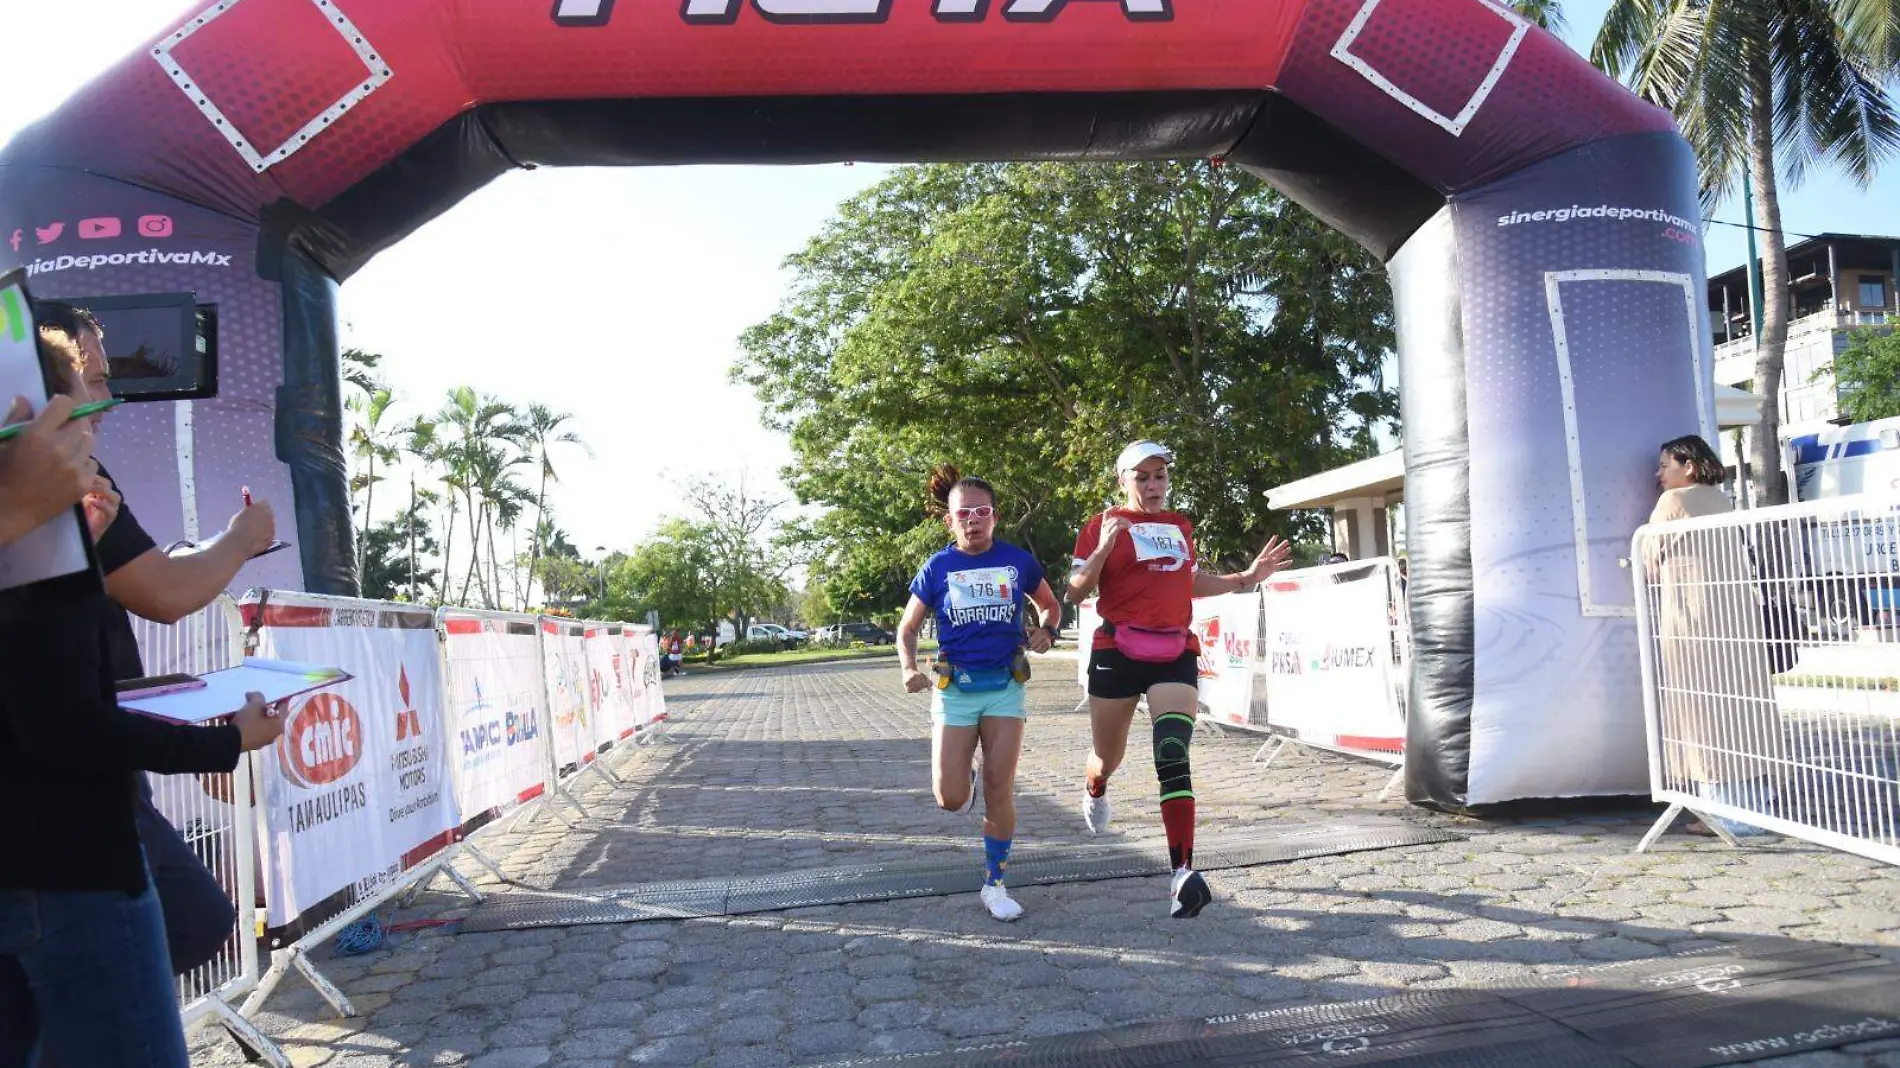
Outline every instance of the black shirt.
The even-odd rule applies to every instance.
[[[116,890],[135,895],[147,884],[135,818],[136,772],[195,773],[231,771],[240,755],[241,733],[233,726],[198,727],[171,724],[117,708],[106,636],[107,598],[95,594],[24,619],[0,620],[0,811],[16,814],[0,854],[0,887],[63,891]]]
[[[140,525],[129,504],[122,496],[121,506],[114,521],[97,540],[96,550],[102,574],[109,576],[156,546],[155,541]],[[142,661],[128,613],[118,602],[109,600],[105,622],[109,665],[115,679],[137,678],[144,675]],[[120,490],[102,463],[98,473],[109,482],[116,493]]]

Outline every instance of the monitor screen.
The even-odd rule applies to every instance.
[[[73,299],[70,303],[89,309],[100,321],[111,378],[111,393],[131,401],[206,398],[216,396],[215,308],[198,304],[193,293],[177,293]]]

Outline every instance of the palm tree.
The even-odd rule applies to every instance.
[[[410,472],[411,499],[408,511],[410,597],[413,602],[418,599],[417,581],[415,524],[419,503],[433,504],[440,495],[453,507],[453,494],[439,495],[432,490],[417,490],[417,471],[430,472],[441,459],[441,449],[436,433],[436,424],[425,417],[418,417],[402,428],[404,436],[402,450],[413,462]],[[453,511],[445,518],[442,577],[440,596],[446,597],[448,539],[453,533]]]
[[[462,600],[466,600],[469,585],[477,584],[488,601],[487,578],[480,568],[482,522],[486,505],[478,507],[477,498],[494,479],[494,472],[502,466],[504,444],[511,442],[515,433],[512,407],[494,397],[464,386],[452,389],[435,418],[439,434],[443,435],[443,450],[447,471],[445,479],[452,489],[462,492],[470,534],[471,558],[462,589]]]
[[[531,539],[528,573],[532,582],[542,543],[542,533],[548,526],[546,518],[546,496],[549,482],[560,482],[551,460],[551,446],[558,444],[575,444],[591,457],[591,449],[575,431],[561,428],[572,416],[568,413],[554,411],[546,405],[534,403],[528,406],[521,424],[523,445],[528,449],[530,459],[539,469],[540,483],[535,499],[536,522]]]
[[[1614,0],[1592,48],[1590,60],[1649,100],[1672,111],[1696,156],[1705,206],[1719,202],[1732,192],[1738,171],[1745,165],[1755,193],[1755,225],[1761,238],[1763,295],[1755,387],[1764,399],[1752,460],[1764,504],[1784,503],[1787,490],[1780,477],[1779,402],[1790,301],[1778,197],[1777,151],[1791,181],[1798,182],[1815,162],[1836,164],[1865,186],[1885,156],[1900,144],[1900,129],[1885,85],[1900,71],[1900,5],[1893,0]]]
[[[354,480],[352,489],[360,488],[363,492],[363,530],[358,542],[358,573],[362,573],[371,521],[374,485],[383,479],[376,472],[377,461],[382,461],[386,466],[398,462],[399,450],[393,439],[393,432],[384,428],[382,422],[393,401],[393,392],[386,387],[378,386],[365,395],[351,397],[345,405],[353,420],[348,443],[352,455],[364,465]]]
[[[1511,0],[1509,6],[1534,24],[1553,33],[1560,34],[1566,26],[1566,22],[1561,12],[1561,0]]]
[[[344,349],[340,355],[343,381],[367,395],[374,393],[383,386],[376,373],[384,356],[353,347]]]

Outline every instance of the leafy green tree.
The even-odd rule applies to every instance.
[[[784,575],[789,564],[773,541],[774,518],[784,501],[752,492],[743,476],[737,483],[703,479],[685,484],[683,494],[701,517],[692,525],[705,545],[709,563],[710,591],[717,619],[731,619],[738,635],[744,635],[751,621],[785,598]]]
[[[1379,376],[1393,344],[1389,287],[1373,258],[1244,172],[1203,162],[1123,165],[1014,164],[907,167],[847,203],[817,237],[788,261],[794,283],[776,315],[745,332],[735,377],[755,387],[772,424],[790,433],[796,459],[787,480],[801,502],[827,509],[810,527],[812,572],[834,614],[857,617],[894,612],[921,559],[947,542],[941,525],[925,519],[923,486],[933,465],[947,460],[999,487],[999,536],[1018,542],[1061,575],[1080,524],[1113,498],[1112,458],[1131,438],[1157,437],[1178,452],[1175,505],[1196,516],[1203,554],[1224,564],[1246,561],[1270,533],[1295,534],[1313,521],[1267,511],[1267,488],[1373,452],[1376,427],[1396,425],[1396,400]]]
[[[422,562],[440,549],[424,515],[427,502],[418,500],[407,513],[373,526],[366,531],[363,543],[362,597],[383,600],[422,601],[433,593],[439,571]]]
[[[675,517],[664,522],[654,534],[641,542],[607,578],[608,603],[623,608],[619,618],[641,619],[650,611],[657,611],[665,627],[715,628],[722,615],[715,575],[716,551],[713,535],[706,526]]]
[[[1781,173],[1796,184],[1815,163],[1836,165],[1864,185],[1871,182],[1879,165],[1900,143],[1900,128],[1889,89],[1900,66],[1900,3],[1887,0],[1613,0],[1590,53],[1593,62],[1649,100],[1672,111],[1697,158],[1705,205],[1730,196],[1744,167],[1752,181],[1763,293],[1755,384],[1764,401],[1752,462],[1762,481],[1760,500],[1768,505],[1787,501],[1787,488],[1779,472],[1779,402],[1790,313],[1790,288],[1779,204]]]
[[[1830,366],[1815,372],[1817,380],[1832,372],[1839,389],[1841,414],[1855,423],[1900,416],[1900,332],[1892,328],[1864,328],[1853,333],[1847,346]]]

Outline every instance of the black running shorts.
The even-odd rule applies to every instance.
[[[1155,685],[1172,683],[1190,686],[1198,686],[1198,655],[1189,650],[1172,662],[1157,663],[1131,659],[1117,649],[1093,649],[1089,663],[1087,691],[1090,696],[1114,699],[1136,698],[1144,695]]]

